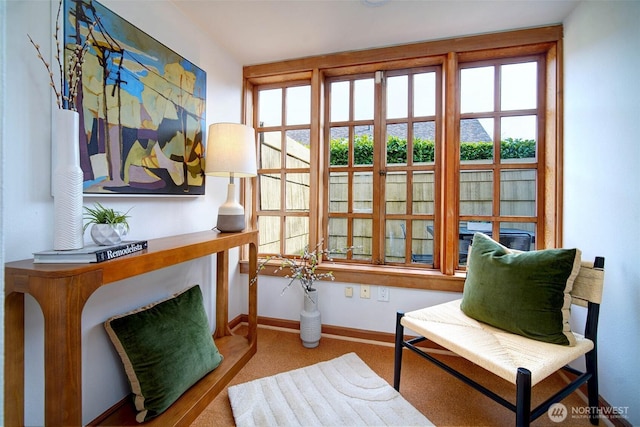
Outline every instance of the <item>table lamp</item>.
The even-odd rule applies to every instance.
[[[216,228],[222,232],[239,232],[245,228],[245,215],[244,208],[237,200],[234,181],[234,177],[252,177],[257,175],[256,158],[256,143],[255,130],[247,125],[231,123],[217,123],[210,125],[209,130],[206,151],[206,161],[205,174],[211,176],[230,177],[228,188],[227,199],[219,208]]]

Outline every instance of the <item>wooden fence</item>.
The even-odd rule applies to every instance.
[[[501,171],[501,191],[500,215],[535,216],[536,171],[518,169]],[[493,199],[493,171],[463,171],[460,176],[460,215],[491,215]],[[309,212],[310,173],[286,173],[285,177],[286,211]],[[411,211],[415,214],[434,214],[434,172],[413,172],[413,178]],[[406,173],[389,173],[386,177],[386,213],[406,214],[407,194]],[[386,224],[386,262],[404,262],[406,225],[404,220],[388,220]],[[293,254],[301,252],[306,244],[309,224],[308,217],[288,216],[285,221],[285,253]],[[353,174],[353,212],[372,213],[373,207],[372,172],[362,172]],[[282,187],[282,174],[261,174],[260,179],[260,207],[262,211],[280,210]],[[280,253],[280,217],[263,215],[259,217],[260,240],[259,251],[263,253]],[[349,178],[347,173],[331,173],[329,181],[329,212],[348,212],[348,194]],[[353,245],[359,248],[353,252],[355,258],[370,259],[371,249],[371,218],[354,218],[353,222],[354,238]],[[432,221],[414,220],[412,227],[412,254],[433,254],[433,237],[427,230],[434,225]],[[281,145],[279,133],[267,133],[261,142],[261,167],[278,167],[281,163]],[[347,218],[331,218],[329,225],[328,248],[338,248],[347,246]],[[288,137],[286,162],[288,167],[309,167],[308,149]]]

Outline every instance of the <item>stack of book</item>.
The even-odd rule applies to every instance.
[[[83,248],[75,250],[49,250],[34,253],[34,263],[97,263],[113,259],[141,251],[147,248],[148,240],[140,240],[138,241],[124,241],[118,244],[109,246],[92,245],[88,245]]]

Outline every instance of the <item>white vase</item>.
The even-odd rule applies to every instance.
[[[300,314],[300,336],[304,347],[309,348],[313,348],[318,347],[321,336],[321,315],[318,309],[318,291],[314,289],[315,290],[309,290],[304,297],[304,308]]]
[[[126,235],[127,233],[126,227],[122,224],[93,224],[90,231],[92,239],[97,245],[113,245],[118,244],[122,241],[122,237]]]
[[[55,155],[53,174],[54,218],[54,250],[69,250],[83,248],[83,175],[79,159],[79,114],[73,110],[56,109],[53,116],[52,139],[53,144],[52,151]]]

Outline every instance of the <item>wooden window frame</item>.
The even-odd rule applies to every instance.
[[[323,238],[327,220],[323,204],[326,199],[326,186],[318,184],[327,182],[327,153],[322,144],[325,127],[323,122],[325,77],[438,65],[442,67],[443,79],[442,86],[444,105],[442,124],[444,130],[440,139],[442,154],[436,165],[436,172],[440,178],[436,192],[443,199],[438,203],[436,215],[440,220],[440,231],[433,251],[439,253],[439,269],[432,269],[366,264],[322,263],[319,270],[331,270],[338,281],[461,292],[466,272],[457,268],[458,256],[459,143],[459,85],[458,76],[459,64],[504,58],[542,55],[544,59],[544,92],[541,97],[545,102],[542,133],[545,143],[539,153],[538,170],[543,170],[538,183],[539,196],[536,248],[560,247],[562,243],[562,85],[562,25],[544,27],[457,38],[352,52],[340,53],[243,67],[243,107],[245,123],[254,124],[253,90],[256,86],[306,80],[311,82],[311,161],[318,166],[311,168],[310,232],[309,243],[312,247]],[[257,203],[256,178],[247,181],[243,189],[250,225],[257,227],[256,209]],[[243,272],[248,267],[243,263]]]

